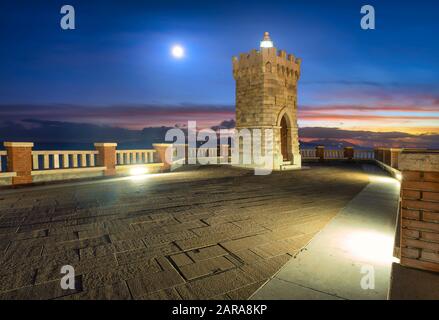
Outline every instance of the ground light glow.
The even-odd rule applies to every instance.
[[[174,47],[173,45],[171,52],[173,57],[179,59],[183,57],[184,57],[184,49],[183,47],[179,45],[175,45]]]
[[[391,263],[393,260],[393,251],[394,241],[393,237],[378,232],[366,231],[358,231],[347,234],[344,240],[344,246],[352,255],[365,262],[384,263]]]
[[[131,181],[132,180],[141,180],[145,179],[148,175],[148,170],[146,167],[142,167],[138,166],[139,167],[135,167],[131,168],[129,172]]]
[[[376,175],[370,175],[369,178],[372,181],[370,182],[375,182],[389,184],[394,184],[395,186],[399,186],[400,182],[398,179],[398,177],[395,178],[386,176]]]

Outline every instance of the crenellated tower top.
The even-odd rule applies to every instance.
[[[283,76],[297,80],[300,76],[300,70],[301,60],[291,54],[287,54],[285,50],[277,50],[274,45],[268,32],[265,32],[262,40],[260,44],[260,50],[253,49],[248,53],[241,53],[239,57],[234,56],[232,60],[233,64],[233,73],[235,80],[254,74],[259,74],[262,70],[262,73],[270,73],[277,72],[278,76]]]

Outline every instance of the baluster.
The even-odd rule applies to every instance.
[[[72,154],[72,158],[73,162],[72,167],[76,168],[77,166],[78,168],[78,154]]]
[[[131,153],[129,152],[127,152],[125,153],[126,157],[126,164],[131,164]]]
[[[63,155],[63,168],[68,168],[69,166],[69,154],[65,153]]]
[[[32,155],[33,161],[33,170],[38,170],[39,168],[39,163],[38,158],[39,158],[38,154],[34,154]]]
[[[85,167],[87,166],[86,155],[87,154],[81,153],[80,156],[81,167]]]
[[[49,156],[48,154],[44,154],[43,157],[43,169],[49,169]]]
[[[59,167],[59,154],[53,154],[53,163],[54,169],[58,169]]]

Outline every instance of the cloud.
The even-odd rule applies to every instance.
[[[302,84],[307,85],[333,85],[354,86],[363,86],[380,87],[380,88],[384,86],[397,87],[405,87],[409,85],[406,83],[392,82],[382,83],[384,82],[370,81],[359,81],[337,80],[329,80],[327,81],[303,81]]]
[[[355,145],[365,147],[382,147],[415,148],[430,148],[434,149],[439,148],[439,134],[424,134],[418,135],[402,132],[379,132],[365,131],[345,130],[337,128],[317,127],[306,127],[299,129],[299,137],[304,142],[316,144],[331,145]]]
[[[422,105],[405,105],[401,104],[397,105],[330,105],[314,106],[306,105],[300,106],[300,112],[310,112],[321,111],[326,112],[330,111],[334,112],[339,111],[356,111],[361,112],[384,111],[388,111],[411,112],[417,112],[421,113],[426,112],[439,112],[439,101],[437,104],[424,106]]]
[[[439,99],[429,95],[425,95],[410,99],[402,99],[399,101],[396,99],[382,99],[379,101],[370,101],[365,98],[360,104],[356,103],[352,103],[348,100],[344,101],[338,97],[338,103],[331,103],[330,101],[323,105],[309,104],[299,106],[298,115],[299,122],[303,126],[321,126],[351,128],[369,128],[374,131],[381,131],[385,128],[391,127],[400,131],[408,131],[415,132],[414,128],[419,128],[418,132],[422,132],[420,128],[425,129],[423,132],[439,132]]]
[[[233,119],[229,119],[231,120],[225,120],[221,122],[218,126],[215,126],[211,127],[212,129],[216,131],[222,129],[231,129],[235,128],[236,124],[236,121]]]
[[[0,126],[0,136],[3,141],[21,141],[44,142],[64,142],[89,143],[103,141],[112,141],[116,140],[131,141],[141,139],[141,131],[137,131],[124,128],[97,125],[93,124],[53,121],[34,119],[25,119],[20,122],[15,122],[11,121],[3,122]]]
[[[32,119],[26,119],[19,122],[5,121],[0,127],[0,141],[34,141],[38,146],[53,142],[57,148],[72,148],[72,145],[86,144],[92,147],[92,143],[105,141],[119,143],[121,147],[148,148],[155,142],[164,142],[165,133],[174,126],[146,127],[140,130],[84,123],[78,123]],[[321,144],[329,146],[341,146],[352,145],[366,147],[375,147],[379,146],[421,148],[439,148],[439,134],[426,134],[418,135],[402,132],[381,132],[346,130],[338,128],[318,127],[299,128],[299,135],[302,145],[314,144]],[[212,128],[234,128],[235,120],[222,120],[219,125]]]
[[[163,142],[166,131],[173,127],[187,128],[187,121],[197,121],[197,128],[212,128],[216,130],[223,128],[233,128],[236,124],[234,119],[235,111],[233,106],[225,105],[200,105],[190,104],[168,105],[130,105],[90,106],[61,104],[63,105],[0,105],[0,142],[5,140],[44,142],[77,142],[90,143],[100,141],[110,141],[148,145],[154,142]],[[397,104],[390,103],[372,104],[336,104],[299,106],[300,139],[304,142],[329,144],[336,143],[360,145],[369,147],[378,146],[439,148],[438,141],[439,99],[428,98],[426,104],[418,105],[413,103]]]
[[[87,123],[129,128],[132,129],[140,129],[147,126],[173,126],[177,123],[187,123],[187,121],[197,121],[198,126],[208,127],[216,125],[224,119],[234,117],[234,107],[225,105],[197,105],[191,104],[169,105],[127,105],[93,106],[71,105],[62,104],[60,105],[0,105],[0,119],[3,121],[21,121],[29,118],[56,121],[66,121],[76,123]]]

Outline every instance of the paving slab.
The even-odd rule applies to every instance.
[[[355,197],[311,240],[309,244],[293,258],[269,281],[253,295],[253,299],[387,299],[393,253],[393,249],[399,194],[399,181],[386,176],[376,167],[365,165],[364,170],[369,175],[370,183]]]
[[[259,287],[270,278],[305,245],[353,198],[368,184],[368,176],[357,164],[323,165],[315,164],[307,170],[275,172],[267,176],[254,176],[253,171],[229,167],[209,166],[187,171],[149,175],[135,179],[121,178],[26,187],[12,190],[0,190],[0,299],[246,299]],[[62,290],[60,286],[60,270],[63,265],[74,266],[78,284],[75,290]]]

